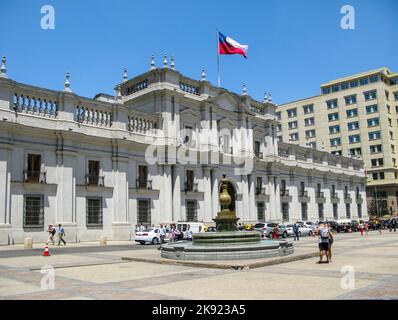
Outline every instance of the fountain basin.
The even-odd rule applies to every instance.
[[[209,242],[200,243],[196,243],[199,239],[194,241],[196,242],[183,241],[165,244],[161,246],[161,257],[170,259],[181,260],[239,260],[264,258],[289,255],[294,252],[292,241],[282,240],[265,240],[237,242],[217,242],[213,243]],[[222,240],[226,240],[221,237],[219,238]]]

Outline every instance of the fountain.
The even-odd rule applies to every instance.
[[[217,232],[209,232],[195,233],[193,236],[193,241],[182,241],[165,244],[161,246],[161,256],[164,258],[182,260],[235,260],[254,259],[287,255],[293,253],[293,245],[291,241],[281,240],[262,240],[260,231],[238,231],[237,224],[238,219],[234,211],[231,211],[228,207],[231,202],[231,197],[228,192],[228,180],[224,174],[221,183],[222,190],[219,199],[222,209],[213,220],[215,221]]]

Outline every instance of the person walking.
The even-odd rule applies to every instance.
[[[50,241],[53,244],[51,245],[55,245],[54,234],[55,236],[56,230],[57,229],[55,229],[53,224],[50,224],[48,227],[47,233],[48,232],[49,234],[48,239],[46,243],[48,245]]]
[[[62,238],[65,236],[65,232],[64,228],[60,223],[58,226],[58,238],[59,238],[58,242],[58,246],[60,246],[61,240],[66,247],[66,241]]]
[[[299,227],[297,223],[296,222],[293,226],[294,237],[294,241],[297,241],[295,240],[299,241]]]
[[[166,231],[166,227],[162,224],[161,223],[159,231],[160,241],[161,244],[165,243]]]
[[[360,223],[359,228],[361,236],[363,236],[364,226],[362,223]]]
[[[143,232],[145,229],[144,225],[141,223],[139,230],[141,232]]]
[[[394,218],[392,222],[392,226],[394,230],[395,233],[396,231],[397,225],[398,223],[397,218]]]
[[[382,228],[383,228],[381,221],[379,221],[378,224],[379,233],[381,236],[382,232]]]
[[[368,222],[365,222],[364,228],[365,230],[366,235],[368,235],[369,226]]]

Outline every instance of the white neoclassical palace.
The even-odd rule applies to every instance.
[[[65,227],[69,241],[97,240],[102,234],[113,240],[127,240],[133,237],[133,226],[140,223],[153,224],[187,221],[202,221],[210,224],[219,210],[218,194],[223,173],[229,180],[229,191],[233,200],[230,205],[242,222],[316,220],[346,218],[363,218],[367,215],[365,186],[366,180],[362,161],[340,156],[307,147],[277,142],[275,106],[268,98],[261,102],[254,100],[247,94],[245,85],[241,95],[213,86],[207,80],[203,69],[201,81],[187,78],[175,69],[173,59],[170,66],[166,57],[161,68],[156,67],[152,59],[149,71],[129,80],[125,71],[123,82],[115,87],[115,96],[99,94],[92,99],[73,94],[68,74],[63,91],[55,91],[19,83],[7,77],[5,59],[2,64],[0,78],[0,244],[22,243],[24,237],[29,236],[38,241],[45,239],[47,225],[62,223]]]

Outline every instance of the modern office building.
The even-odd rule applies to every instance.
[[[381,215],[394,213],[398,212],[398,170],[397,166],[398,112],[398,74],[391,71],[387,68],[382,68],[331,81],[322,85],[320,95],[279,105],[277,109],[277,116],[280,122],[277,128],[279,140],[295,144],[326,150],[332,153],[363,159],[367,173],[367,195],[370,210]]]
[[[220,181],[224,173],[229,181],[229,192],[232,198],[230,209],[235,211],[241,222],[316,220],[346,218],[367,218],[365,185],[366,180],[362,161],[292,144],[278,143],[276,132],[276,106],[268,101],[262,102],[251,99],[245,87],[241,95],[213,86],[207,81],[204,69],[200,81],[183,76],[165,57],[162,67],[157,68],[152,60],[149,71],[129,80],[125,71],[123,82],[117,85],[115,95],[99,94],[92,99],[72,93],[69,74],[62,92],[24,84],[8,79],[4,60],[0,75],[0,244],[20,243],[28,236],[39,242],[46,240],[48,224],[63,223],[69,241],[94,240],[106,235],[110,240],[127,240],[133,238],[135,224],[155,225],[181,221],[201,221],[210,225],[220,209],[219,202]]]

